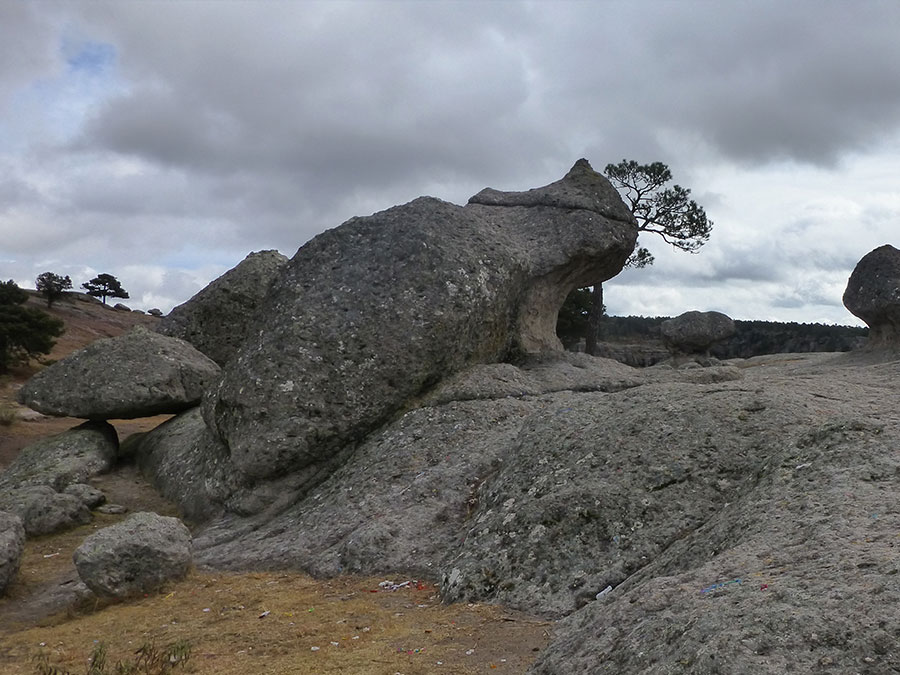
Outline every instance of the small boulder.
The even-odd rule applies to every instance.
[[[732,319],[723,313],[712,311],[705,312],[695,311],[689,311],[669,320],[665,321],[661,324],[661,336],[666,347],[674,354],[703,354],[708,352],[710,346],[735,334],[736,328]]]
[[[15,578],[19,568],[25,540],[25,531],[21,520],[17,515],[0,510],[0,595],[1,597]]]
[[[178,412],[197,405],[203,394],[218,379],[219,366],[184,341],[161,335],[138,326],[125,335],[96,341],[36,374],[18,392],[18,402],[47,415],[79,417],[93,420],[126,419]]]
[[[849,279],[843,298],[843,303],[848,310],[869,325],[869,347],[900,347],[900,250],[890,245],[886,244],[865,255],[857,264]]]
[[[152,316],[158,317],[162,317],[163,316],[163,312],[158,308],[150,308],[147,313]]]
[[[129,312],[133,311],[128,306],[121,303],[118,303],[114,305],[113,309],[120,311]]]
[[[288,261],[287,257],[274,250],[250,253],[241,263],[212,282],[186,302],[174,308],[160,323],[157,329],[160,334],[183,339],[221,365],[225,364],[235,353],[244,339],[256,325],[254,318],[257,310],[271,283]]]
[[[9,467],[0,474],[0,490],[42,485],[49,486],[60,492],[73,483],[82,483],[90,477],[109,471],[115,461],[119,445],[116,430],[108,422],[90,421],[60,434],[39,441],[23,448]]]
[[[82,501],[88,509],[94,509],[100,506],[106,502],[106,497],[103,492],[89,485],[81,483],[75,483],[67,486],[64,491],[64,494],[73,495]]]
[[[81,580],[99,597],[123,598],[136,596],[154,591],[168,581],[182,579],[187,573],[192,563],[192,537],[186,526],[178,518],[160,516],[154,513],[142,512],[130,516],[120,523],[103,529],[88,537],[72,556]]]
[[[47,486],[34,486],[11,491],[0,497],[0,510],[12,512],[21,518],[27,536],[34,537],[69,529],[91,522],[91,515],[87,506],[77,496],[59,493]]]

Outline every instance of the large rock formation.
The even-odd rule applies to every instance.
[[[50,415],[75,417],[94,420],[125,419],[179,412],[198,404],[204,392],[211,387],[219,373],[219,366],[184,341],[160,335],[138,326],[125,335],[96,341],[36,374],[18,392],[18,401],[39,412]]]
[[[493,362],[560,346],[554,330],[557,310],[571,288],[605,280],[617,273],[634,246],[637,232],[635,221],[610,184],[581,159],[561,181],[526,193],[481,192],[464,208],[428,197],[364,218],[356,218],[318,236],[301,248],[274,282],[260,312],[262,322],[224,371],[220,386],[204,404],[204,419],[228,449],[233,463],[243,475],[260,480],[291,472],[313,484],[336,468],[358,442],[439,381],[473,363]]]
[[[870,252],[859,261],[851,275],[842,300],[849,311],[864,321],[869,327],[869,345],[874,348],[883,347],[900,347],[900,250],[890,245],[886,244]]]
[[[157,330],[160,334],[183,339],[223,367],[237,351],[243,341],[257,326],[256,313],[273,280],[288,261],[287,257],[273,250],[250,253],[241,263],[211,283],[185,303],[176,307],[159,323]]]
[[[183,578],[191,566],[191,536],[189,531],[177,518],[165,517],[152,513],[141,512],[132,515],[121,522],[98,531],[86,539],[73,555],[76,568],[83,582],[99,597],[124,598],[152,592],[168,581]]]

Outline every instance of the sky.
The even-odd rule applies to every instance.
[[[220,0],[0,0],[0,277],[33,288],[38,273],[68,274],[76,287],[100,273],[114,274],[130,294],[130,308],[171,310],[254,251],[275,248],[289,256],[317,233],[425,194],[462,205],[483,187],[520,191],[559,180],[581,156],[599,170],[623,159],[665,162],[715,223],[709,242],[696,254],[683,253],[646,233],[639,242],[656,256],[654,266],[623,272],[603,285],[610,315],[673,316],[692,309],[722,311],[734,318],[862,325],[840,302],[848,277],[861,256],[883,244],[900,242],[900,1],[781,0],[409,1]]]

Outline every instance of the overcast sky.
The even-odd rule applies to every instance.
[[[131,294],[131,307],[171,309],[255,250],[276,248],[290,257],[306,240],[354,215],[366,215],[425,194],[460,204],[484,187],[520,191],[558,180],[582,156],[598,170],[623,158],[665,162],[715,223],[710,242],[695,255],[676,251],[654,236],[640,239],[657,257],[651,268],[624,272],[604,286],[610,314],[671,315],[694,309],[723,311],[735,318],[859,324],[840,301],[853,266],[865,253],[887,242],[900,247],[900,1],[830,2],[826,0],[518,2],[486,1],[263,1],[67,2],[0,0],[0,277],[30,288],[41,271],[70,275],[76,286],[101,272],[114,274]]]

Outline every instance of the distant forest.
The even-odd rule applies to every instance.
[[[803,323],[735,320],[737,332],[733,337],[711,348],[711,354],[719,359],[746,358],[763,354],[848,351],[863,345],[868,335],[868,328],[862,327]],[[670,317],[603,316],[601,340],[607,342],[661,342],[659,325]]]

